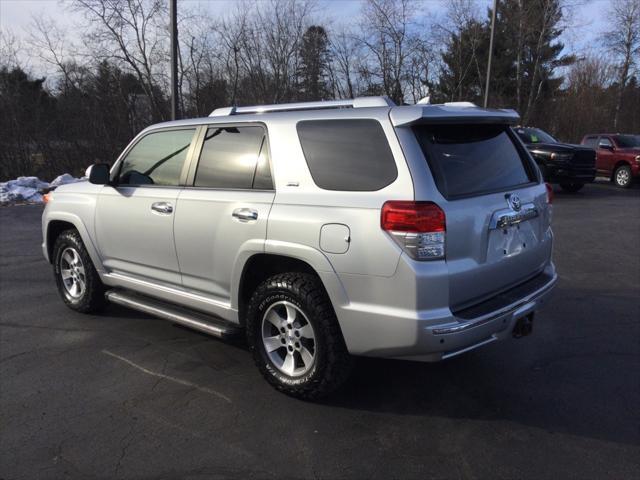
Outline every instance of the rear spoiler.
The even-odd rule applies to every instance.
[[[518,113],[511,109],[487,109],[481,108],[469,102],[455,102],[451,103],[428,105],[400,106],[392,108],[389,115],[392,123],[395,127],[404,127],[422,124],[462,124],[466,123],[479,124],[497,124],[518,125],[520,118]]]

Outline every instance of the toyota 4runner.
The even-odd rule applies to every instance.
[[[532,159],[510,126],[519,120],[512,110],[485,110],[468,103],[398,106],[383,96],[351,100],[217,109],[207,118],[169,122],[149,127],[136,137],[112,166],[97,163],[88,169],[89,181],[62,186],[51,193],[42,218],[44,256],[52,263],[57,286],[64,302],[75,311],[94,312],[109,301],[223,338],[244,330],[258,367],[269,382],[281,391],[303,398],[314,398],[330,393],[348,377],[353,355],[432,361],[446,359],[501,339],[529,334],[534,314],[547,298],[557,278],[552,260],[551,195]]]

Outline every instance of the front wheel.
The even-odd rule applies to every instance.
[[[348,353],[331,303],[318,278],[313,275],[304,273],[286,273],[270,277],[257,288],[248,305],[246,323],[247,339],[257,365],[268,382],[277,389],[291,396],[309,400],[325,396],[337,389],[350,375],[352,360]]]
[[[59,293],[67,306],[72,309],[84,313],[90,313],[100,310],[106,303],[104,296],[105,289],[78,232],[74,230],[67,230],[59,235],[54,244],[53,253],[54,274]]]
[[[622,165],[615,170],[613,178],[614,182],[618,187],[625,188],[630,188],[632,181],[631,168],[627,165]]]
[[[559,184],[563,190],[570,193],[574,193],[579,191],[580,190],[584,187],[584,183],[574,182],[563,182]]]

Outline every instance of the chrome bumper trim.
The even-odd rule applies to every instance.
[[[429,328],[434,335],[443,335],[460,332],[489,323],[499,317],[517,312],[520,316],[524,316],[529,312],[535,310],[535,300],[549,291],[554,287],[557,281],[557,275],[555,272],[552,279],[542,287],[514,303],[481,317],[468,321],[442,325]],[[533,305],[525,305],[534,301]]]

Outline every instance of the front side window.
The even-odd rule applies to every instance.
[[[609,138],[605,137],[601,137],[598,145],[601,148],[608,148],[612,147],[612,144]]]
[[[315,184],[322,189],[345,191],[376,191],[388,186],[397,178],[397,169],[394,158],[381,125],[378,121],[367,119],[355,120],[326,120],[302,121],[297,124],[297,130],[306,161]]]
[[[182,170],[188,151],[196,129],[184,129],[180,130],[155,132],[144,136],[127,154],[121,165],[120,171],[117,183],[121,185],[148,185],[175,186],[179,185]]]
[[[194,186],[201,187],[232,189],[250,189],[254,188],[271,189],[272,185],[267,152],[264,129],[259,126],[241,126],[239,127],[213,127],[208,129],[205,137],[196,172]]]
[[[502,125],[474,125],[422,125],[413,128],[441,193],[447,198],[452,198],[483,194],[508,189],[534,181],[536,177],[533,170],[516,146],[509,132],[509,127]]]

